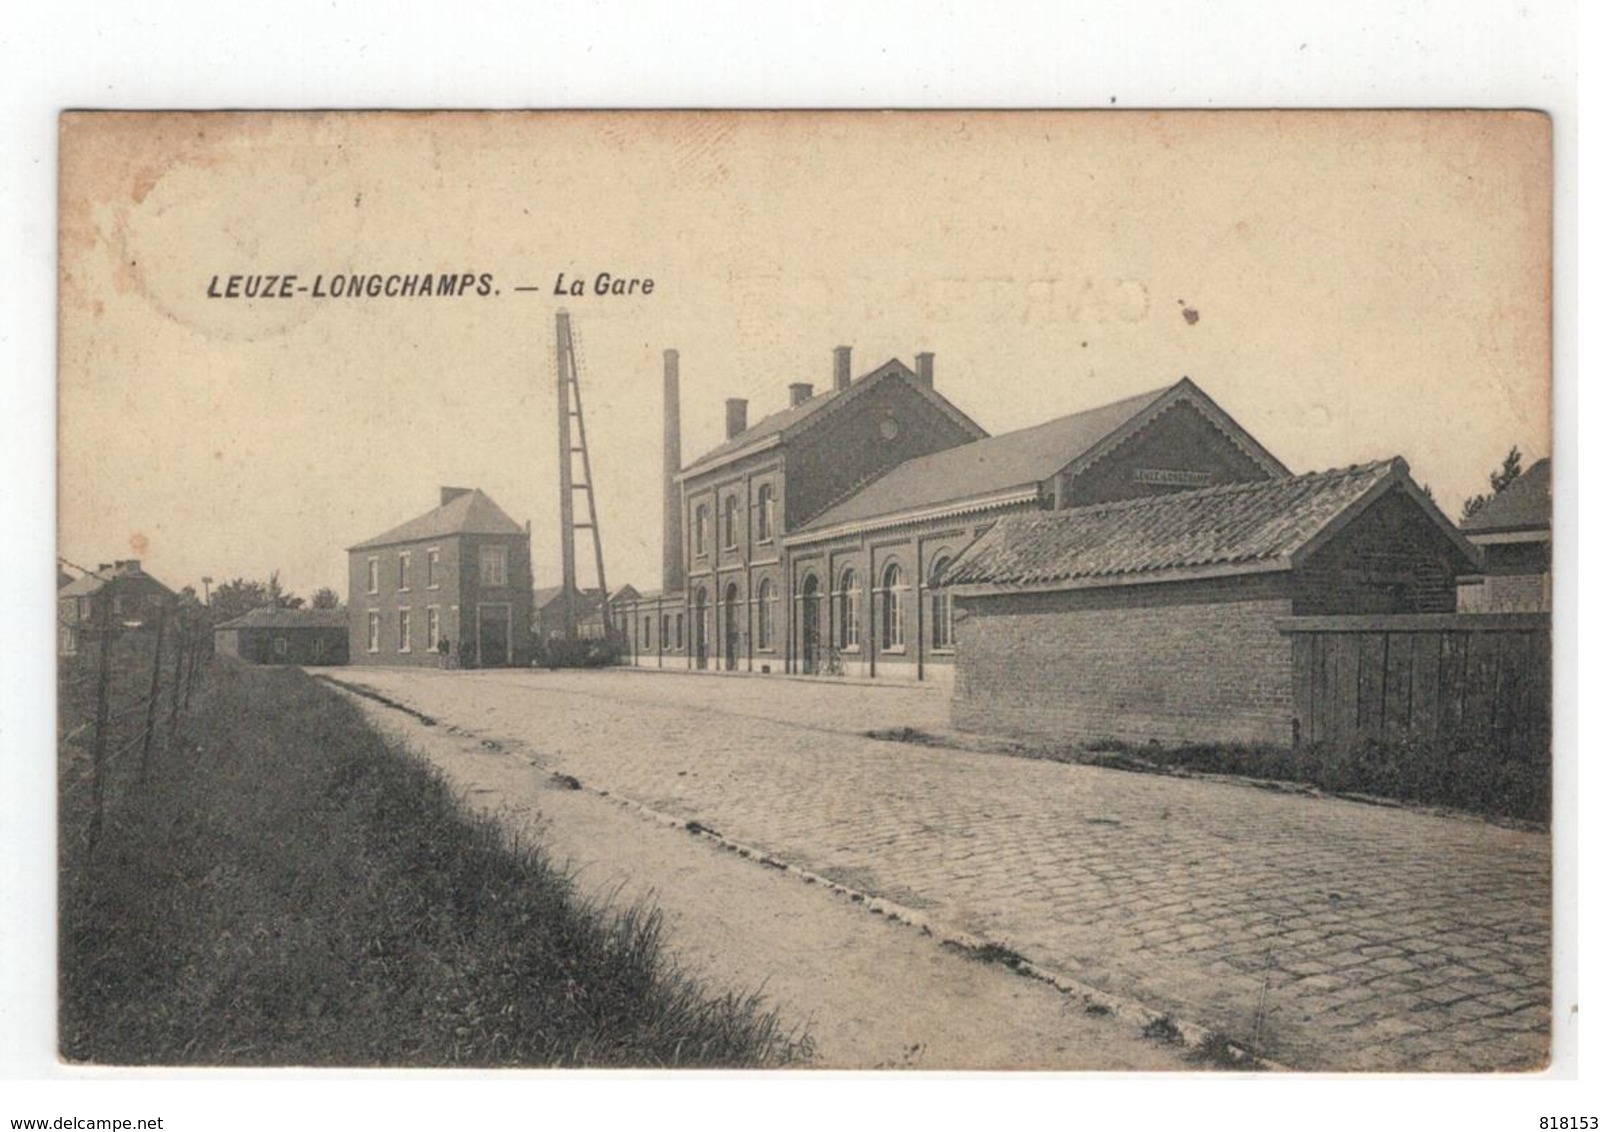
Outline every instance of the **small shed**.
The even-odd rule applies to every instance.
[[[1292,645],[1277,623],[1296,615],[1452,613],[1456,605],[1456,578],[1477,565],[1478,553],[1412,481],[1405,461],[1397,459],[1318,473],[1005,518],[967,548],[941,579],[955,604],[957,671],[952,715],[959,728],[1054,741],[1292,741]]]
[[[296,609],[260,607],[214,627],[216,651],[254,664],[321,665],[345,665],[349,660],[348,617],[346,610]]]

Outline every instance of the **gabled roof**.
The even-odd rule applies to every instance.
[[[457,496],[444,505],[386,532],[347,548],[354,551],[463,534],[524,535],[524,529],[507,515],[482,491],[476,489]]]
[[[903,378],[916,391],[952,420],[977,436],[987,436],[985,431],[944,397],[916,379],[915,373],[897,359],[892,359],[856,380],[843,390],[829,389],[800,404],[766,416],[743,432],[717,446],[682,469],[681,476],[704,472],[753,452],[761,451],[815,423],[830,411],[845,408],[872,386],[886,380]]]
[[[1499,492],[1463,524],[1462,531],[1471,536],[1530,530],[1550,530],[1552,509],[1551,492],[1550,458],[1541,458]]]
[[[950,503],[957,512],[1033,498],[1041,485],[1072,465],[1093,459],[1121,443],[1164,409],[1185,401],[1196,406],[1269,474],[1283,476],[1288,472],[1186,377],[1170,385],[1038,425],[907,460],[803,526],[787,540],[823,537],[838,530],[911,513],[924,518],[924,512]]]
[[[1295,568],[1388,490],[1401,489],[1420,506],[1471,565],[1478,563],[1478,553],[1411,481],[1405,461],[1398,459],[1273,480],[1174,493],[1058,511],[1007,516],[965,550],[945,572],[941,583],[961,591],[1050,590],[1171,580]]]
[[[116,568],[111,571],[101,571],[83,574],[57,589],[57,598],[86,597],[95,594],[108,584],[116,583],[122,585],[137,583],[148,584],[172,597],[174,592],[151,575],[141,570],[130,570]]]
[[[539,612],[545,609],[563,594],[563,586],[539,587],[534,592],[534,608]],[[599,592],[596,587],[578,590],[576,605],[578,611],[595,609],[599,604]]]
[[[216,626],[214,631],[244,629],[345,629],[348,624],[348,611],[339,609],[331,610],[298,608],[294,609],[266,606],[260,606]]]

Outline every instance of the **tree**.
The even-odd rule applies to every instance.
[[[1522,474],[1522,457],[1520,451],[1516,446],[1512,446],[1499,468],[1491,473],[1488,477],[1492,492],[1485,494],[1478,494],[1464,500],[1461,522],[1466,523],[1481,510],[1499,493]]]
[[[242,615],[250,610],[265,606],[295,609],[305,604],[303,599],[286,592],[280,584],[278,572],[274,571],[267,582],[235,578],[216,587],[212,592],[210,609],[215,623],[220,623]]]
[[[340,608],[340,601],[336,592],[328,586],[322,586],[313,592],[310,602],[310,608],[317,610],[336,610]]]
[[[268,604],[275,608],[296,609],[300,608],[306,603],[303,599],[284,590],[279,580],[279,572],[276,570],[271,573],[267,587]]]

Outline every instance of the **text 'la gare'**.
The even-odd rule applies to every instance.
[[[607,272],[599,272],[588,285],[586,278],[566,278],[566,273],[560,272],[554,285],[554,294],[566,296],[617,296],[640,295],[647,296],[653,293],[655,284],[653,278],[615,276]]]

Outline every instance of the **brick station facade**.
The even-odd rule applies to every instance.
[[[666,452],[677,452],[667,483],[665,587],[618,606],[630,663],[648,667],[952,681],[958,642],[954,602],[939,581],[967,547],[1004,517],[1286,476],[1289,471],[1189,380],[993,438],[935,388],[933,355],[918,353],[914,369],[895,359],[853,378],[848,347],[835,351],[832,388],[818,395],[807,382],[788,386],[788,407],[749,427],[746,401],[726,402],[727,441],[683,467],[678,459],[679,357],[666,356]]]

